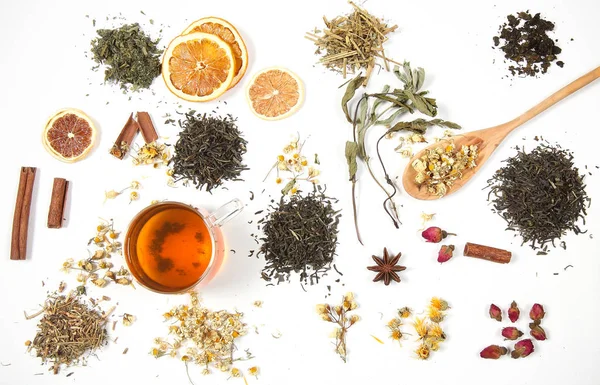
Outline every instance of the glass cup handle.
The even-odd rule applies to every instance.
[[[226,203],[211,213],[207,218],[213,226],[221,226],[234,217],[242,211],[244,206],[240,199],[236,198]]]

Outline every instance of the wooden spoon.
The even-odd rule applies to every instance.
[[[600,77],[600,66],[564,87],[515,119],[500,125],[459,135],[453,138],[456,148],[460,149],[462,145],[478,145],[478,151],[477,166],[471,169],[465,170],[461,179],[455,181],[444,196],[447,196],[457,191],[471,179],[477,171],[486,161],[507,135],[515,129],[563,99],[577,91]],[[424,185],[420,186],[415,183],[416,172],[411,165],[413,161],[424,155],[425,150],[445,146],[449,143],[449,139],[430,145],[412,157],[405,170],[402,179],[404,188],[408,194],[417,199],[424,200],[440,199],[437,195],[429,193]]]

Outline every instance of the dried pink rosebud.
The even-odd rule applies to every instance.
[[[508,311],[508,316],[512,323],[516,322],[518,319],[520,314],[520,310],[519,310],[515,301],[513,301]]]
[[[539,321],[544,318],[545,314],[545,313],[544,309],[542,305],[535,303],[529,313],[530,317],[533,321]]]
[[[512,358],[517,358],[526,357],[531,354],[534,350],[533,342],[529,339],[525,339],[520,341],[515,344],[514,349],[511,353]]]
[[[422,236],[427,242],[434,243],[439,243],[449,235],[457,235],[455,234],[446,232],[446,231],[438,227],[430,227],[428,228],[422,232]]]
[[[446,262],[452,258],[455,247],[454,245],[442,245],[438,254],[438,259],[436,260],[440,263],[442,263]]]
[[[493,304],[490,305],[489,313],[490,317],[498,321],[502,321],[502,314],[501,310],[497,305]]]
[[[515,327],[506,327],[502,329],[502,336],[506,338],[504,339],[511,340],[515,340],[519,338],[523,335],[523,332],[522,332]]]
[[[547,339],[547,336],[545,330],[538,324],[534,322],[535,323],[530,323],[530,332],[531,336],[535,338],[536,340],[543,341]]]
[[[508,353],[508,349],[507,348],[496,345],[491,345],[483,349],[480,353],[480,357],[486,359],[497,359],[504,355]]]

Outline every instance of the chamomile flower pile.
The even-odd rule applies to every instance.
[[[426,150],[424,155],[419,158],[414,160],[411,165],[417,173],[415,177],[415,182],[420,186],[424,185],[429,193],[441,197],[445,195],[454,182],[462,178],[462,173],[466,170],[476,167],[476,160],[478,156],[478,149],[476,145],[465,146],[464,144],[459,151],[455,151],[455,142],[451,141],[444,147],[438,147],[434,149]]]
[[[299,136],[292,136],[290,141],[283,149],[282,154],[277,155],[277,161],[273,167],[276,171],[276,184],[286,183],[282,190],[282,194],[296,194],[299,190],[299,181],[306,181],[316,185],[320,182],[317,178],[320,173],[314,166],[309,164],[309,160],[302,153],[304,142],[300,143]]]

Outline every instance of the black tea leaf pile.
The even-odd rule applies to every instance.
[[[199,189],[205,188],[208,192],[221,185],[225,181],[231,180],[238,181],[242,171],[248,169],[242,162],[242,158],[246,151],[247,140],[243,139],[234,118],[230,115],[222,117],[210,116],[206,114],[196,114],[193,110],[185,114],[185,119],[178,123],[183,129],[175,146],[175,153],[170,163],[175,181],[181,180],[190,181]]]
[[[262,273],[263,278],[268,281],[274,279],[278,282],[289,281],[290,273],[299,273],[301,282],[313,284],[318,283],[319,279],[330,270],[337,244],[338,225],[341,214],[334,209],[333,205],[336,201],[326,196],[323,191],[318,190],[303,196],[296,194],[288,198],[284,196],[276,206],[271,206],[271,211],[262,219],[258,222],[263,231],[262,244],[258,253],[264,255],[266,263]]]
[[[570,152],[559,147],[542,144],[527,154],[522,148],[516,156],[506,160],[506,165],[497,171],[489,181],[487,188],[491,188],[488,199],[492,201],[494,209],[508,222],[508,230],[518,231],[524,243],[529,243],[533,249],[542,248],[551,243],[552,245],[569,231],[579,234],[583,232],[578,225],[580,218],[585,225],[586,210],[591,202],[585,191],[584,177],[573,164],[573,156]]]

